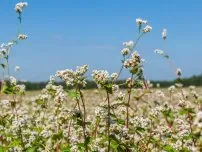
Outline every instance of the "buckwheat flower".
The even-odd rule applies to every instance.
[[[15,70],[17,73],[20,69],[20,66],[15,66]]]
[[[15,7],[15,11],[18,13],[22,13],[23,8],[29,5],[28,4],[27,2],[20,2],[18,3],[17,3]]]
[[[19,34],[18,37],[19,40],[24,40],[28,38],[27,35],[21,34]]]
[[[11,84],[12,85],[16,85],[17,83],[17,81],[15,77],[11,76],[10,75],[9,80]]]
[[[194,125],[198,127],[198,128],[202,128],[202,111],[199,111],[196,116],[196,117],[194,121]]]
[[[118,74],[116,73],[112,73],[111,76],[112,81],[116,81],[118,77]]]
[[[84,87],[86,86],[86,82],[84,74],[87,72],[88,68],[88,66],[86,65],[82,66],[78,66],[76,70],[75,71],[67,69],[65,70],[58,71],[56,72],[56,76],[61,78],[65,83],[66,81],[66,85],[69,86],[80,86]]]
[[[162,55],[164,55],[164,51],[159,49],[156,49],[155,51],[154,49],[154,53]]]
[[[136,23],[139,27],[140,26],[143,24],[147,24],[147,20],[144,20],[140,18],[138,18],[136,19]]]
[[[176,74],[179,78],[182,74],[182,70],[179,68],[177,68],[176,70]]]
[[[11,47],[15,44],[12,42],[8,42],[7,46],[10,47]]]
[[[189,86],[189,89],[192,91],[196,89],[196,87],[192,85],[193,86]]]
[[[130,89],[131,86],[134,86],[135,82],[134,79],[128,78],[126,81],[126,83]]]
[[[140,64],[141,63],[141,59],[139,54],[136,50],[132,55],[132,58],[126,60],[123,64],[125,68],[132,68]]]
[[[88,65],[84,65],[82,66],[77,66],[77,68],[75,72],[76,75],[84,75],[87,71],[88,69]]]
[[[50,77],[50,83],[54,83],[55,81],[55,77],[56,76],[52,75]]]
[[[116,92],[119,90],[119,86],[117,85],[112,85],[112,89],[115,93]]]
[[[125,94],[121,92],[119,92],[116,96],[116,98],[114,99],[122,101],[125,99]]]
[[[147,33],[151,31],[152,29],[152,27],[148,25],[143,29],[143,33]]]
[[[21,84],[23,85],[16,85],[16,88],[18,92],[23,94],[24,92],[25,94],[25,85]]]
[[[94,70],[92,75],[93,79],[98,85],[102,85],[106,84],[109,80],[109,73],[107,71],[101,70]]]
[[[167,37],[167,29],[163,29],[162,34],[162,38],[165,40]]]
[[[130,42],[125,42],[124,41],[123,46],[129,49],[130,50],[132,50],[134,47],[135,43],[132,41],[128,41]]]
[[[175,86],[173,85],[169,87],[168,90],[168,91],[173,92],[174,92],[175,88]]]
[[[121,50],[121,54],[124,56],[128,55],[129,53],[130,55],[130,49],[129,48],[125,48]]]

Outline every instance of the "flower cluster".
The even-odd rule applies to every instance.
[[[86,83],[85,76],[84,76],[88,69],[88,66],[86,65],[82,65],[84,66],[78,66],[76,70],[75,71],[67,69],[65,70],[57,71],[56,76],[61,78],[67,85],[68,86],[72,86],[85,87]]]
[[[124,67],[127,68],[133,68],[140,65],[141,61],[142,61],[140,56],[138,52],[136,51],[132,54],[132,58],[131,59],[127,59],[124,63]]]
[[[22,13],[22,12],[24,8],[24,7],[28,6],[28,3],[26,2],[21,2],[17,3],[15,7],[15,11],[18,13]]]
[[[28,38],[27,35],[21,34],[19,34],[18,37],[19,40],[24,40]]]
[[[101,70],[94,70],[92,75],[93,79],[97,84],[98,85],[103,85],[107,83],[110,79],[109,73],[107,71]]]

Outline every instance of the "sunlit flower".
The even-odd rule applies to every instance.
[[[15,70],[17,73],[20,69],[20,66],[15,66]]]
[[[24,7],[28,6],[28,3],[26,2],[21,2],[17,3],[15,7],[15,11],[18,13],[22,13]]]
[[[132,41],[128,41],[130,42],[124,42],[123,45],[130,50],[133,50],[135,43]],[[125,49],[125,51],[126,51],[126,50]]]
[[[24,40],[28,38],[27,35],[21,34],[19,34],[18,37],[19,40]]]
[[[137,18],[136,20],[136,24],[139,26],[143,24],[147,24],[147,20],[144,20],[140,18]]]
[[[162,34],[162,38],[165,40],[167,37],[167,29],[163,29]]]
[[[147,33],[151,31],[152,29],[152,27],[148,25],[143,29],[144,34],[145,33]]]

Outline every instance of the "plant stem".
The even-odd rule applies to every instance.
[[[108,142],[108,152],[110,152],[110,101],[109,94],[107,91],[107,95],[108,107],[108,115],[107,128]]]
[[[132,84],[133,78],[133,74],[131,74],[130,88],[129,89],[128,96],[128,100],[126,110],[127,108],[127,113],[126,126],[128,129],[129,125],[129,109],[130,105],[131,95],[133,85]]]
[[[79,92],[82,103],[83,109],[83,114],[84,112],[83,116],[84,114],[83,119],[83,123],[82,124],[83,128],[84,140],[86,141],[87,140],[86,133],[86,111],[85,104],[83,96],[83,94],[80,89],[78,90]],[[88,152],[88,146],[89,145],[85,144],[85,151]]]

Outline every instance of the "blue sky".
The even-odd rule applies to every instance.
[[[202,0],[107,0],[56,0],[28,0],[29,7],[25,8],[23,16],[22,33],[28,34],[29,38],[13,48],[11,55],[11,70],[17,65],[21,66],[21,71],[17,75],[20,79],[24,79],[34,81],[48,80],[50,75],[61,69],[74,68],[78,65],[86,64],[90,65],[90,72],[94,69],[104,69],[110,72],[118,72],[121,65],[120,61],[121,59],[120,51],[123,47],[122,42],[131,40],[135,40],[137,33],[137,28],[135,22],[135,18],[139,18],[147,19],[153,28],[152,32],[145,35],[138,45],[137,50],[146,61],[145,66],[145,72],[146,78],[156,80],[167,80],[175,78],[174,69],[170,67],[167,61],[154,53],[155,48],[164,49],[163,42],[161,38],[161,32],[163,28],[168,28],[167,51],[176,66],[181,68],[185,77],[191,76],[202,72],[201,62],[202,58]],[[0,7],[1,20],[0,29],[0,43],[7,42],[15,37],[17,30],[17,15],[13,9],[17,0],[0,0]],[[128,77],[127,71],[123,71],[122,78]],[[12,73],[15,75],[14,69]]]

